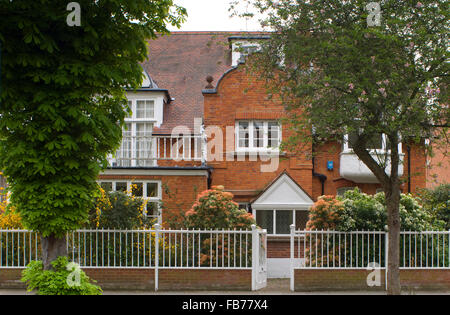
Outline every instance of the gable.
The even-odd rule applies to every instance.
[[[310,196],[286,173],[283,173],[280,177],[263,192],[252,204],[252,208],[256,210],[273,209],[281,210],[288,209],[308,210],[314,203]]]

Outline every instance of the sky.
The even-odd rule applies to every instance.
[[[175,3],[186,8],[189,15],[186,22],[181,27],[180,31],[257,31],[261,29],[258,21],[254,19],[247,21],[244,19],[236,17],[230,18],[229,6],[230,0],[174,0]],[[176,28],[170,28],[171,31],[176,31]]]

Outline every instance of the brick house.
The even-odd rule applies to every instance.
[[[222,185],[235,196],[235,201],[242,207],[253,213],[259,225],[269,231],[268,256],[269,276],[278,277],[289,276],[289,226],[294,223],[299,230],[305,227],[309,208],[319,196],[342,194],[345,190],[357,187],[371,195],[381,189],[375,177],[365,165],[357,159],[344,139],[341,143],[333,143],[309,149],[317,154],[312,160],[310,154],[292,155],[279,151],[278,146],[289,135],[278,120],[285,114],[283,104],[269,98],[263,82],[245,70],[243,53],[236,51],[236,46],[250,52],[258,47],[253,40],[268,36],[261,33],[242,33],[176,32],[149,42],[149,58],[143,65],[146,78],[141,89],[126,93],[134,115],[127,118],[121,147],[111,159],[111,166],[100,175],[99,184],[107,190],[128,191],[134,187],[134,193],[147,199],[147,215],[155,217],[162,223],[175,219],[178,212],[190,210],[198,193],[214,185]],[[406,180],[402,192],[414,192],[426,186],[426,158],[420,146],[403,147],[404,162],[399,169]],[[381,136],[376,149],[383,150],[385,142]]]
[[[340,194],[356,186],[366,193],[373,194],[381,189],[374,175],[356,157],[344,139],[342,143],[333,143],[310,149],[316,152],[315,158],[311,159],[309,154],[291,155],[278,150],[279,143],[289,135],[278,121],[285,114],[283,104],[269,98],[263,82],[245,70],[242,50],[250,52],[258,47],[254,40],[264,38],[264,33],[235,33],[175,32],[170,36],[166,36],[149,43],[150,53],[148,61],[143,64],[147,79],[140,90],[127,92],[134,114],[127,119],[127,129],[124,134],[122,147],[111,160],[111,167],[101,174],[99,181],[103,187],[113,190],[130,190],[132,184],[137,185],[136,193],[150,200],[146,212],[163,223],[191,207],[198,193],[214,185],[223,185],[226,191],[233,193],[240,206],[253,213],[259,225],[268,230],[269,238],[268,247],[269,277],[287,276],[289,251],[289,226],[294,222],[298,228],[305,228],[309,208],[319,196]],[[402,192],[414,192],[418,189],[426,187],[426,158],[420,146],[402,147],[404,161],[399,170],[406,180]],[[383,150],[385,141],[380,137],[377,149]],[[165,205],[162,212],[158,206],[161,200]]]

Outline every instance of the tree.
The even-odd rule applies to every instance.
[[[48,0],[17,1],[0,0],[0,41],[2,49],[1,69],[0,120],[0,168],[6,175],[11,193],[11,201],[18,211],[26,227],[41,233],[44,269],[51,269],[50,262],[66,254],[65,233],[74,230],[86,223],[99,172],[107,163],[106,157],[119,146],[122,135],[122,126],[128,110],[124,86],[131,89],[139,87],[142,81],[142,69],[140,65],[147,57],[147,40],[168,32],[166,25],[180,26],[186,14],[185,9],[174,5],[172,0],[151,1],[143,0],[106,0],[102,1],[80,0],[76,2],[81,10],[77,12],[76,6],[67,7],[66,1]]]
[[[403,161],[399,149],[399,143],[423,145],[426,138],[445,136],[449,126],[448,89],[448,58],[449,2],[439,0],[409,1],[386,0],[373,2],[367,8],[368,2],[364,0],[345,1],[323,0],[298,1],[246,0],[255,8],[255,12],[245,12],[243,15],[262,14],[262,24],[274,32],[270,40],[264,42],[254,64],[262,77],[267,79],[272,95],[280,94],[288,112],[288,121],[294,134],[288,144],[295,144],[299,141],[322,143],[326,141],[343,141],[345,135],[352,135],[349,140],[355,154],[373,173],[381,184],[386,195],[389,235],[388,291],[391,295],[400,293],[399,270],[399,242],[400,228],[399,207],[401,179],[399,175],[399,165]],[[385,134],[385,143],[387,150],[382,154],[372,154],[373,140]]]

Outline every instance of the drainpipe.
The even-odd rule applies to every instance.
[[[408,193],[411,193],[411,148],[409,144],[407,146],[408,161],[407,159],[408,169]]]
[[[211,168],[208,168],[207,173],[208,171],[207,185],[209,191],[211,189],[212,181],[212,173]]]
[[[321,196],[325,194],[325,181],[327,180],[327,176],[323,174],[317,173],[315,171],[315,163],[314,150],[314,146],[313,144],[312,150],[313,154],[312,161],[312,167],[313,165],[312,173],[313,177],[318,177],[321,182],[322,190]]]

